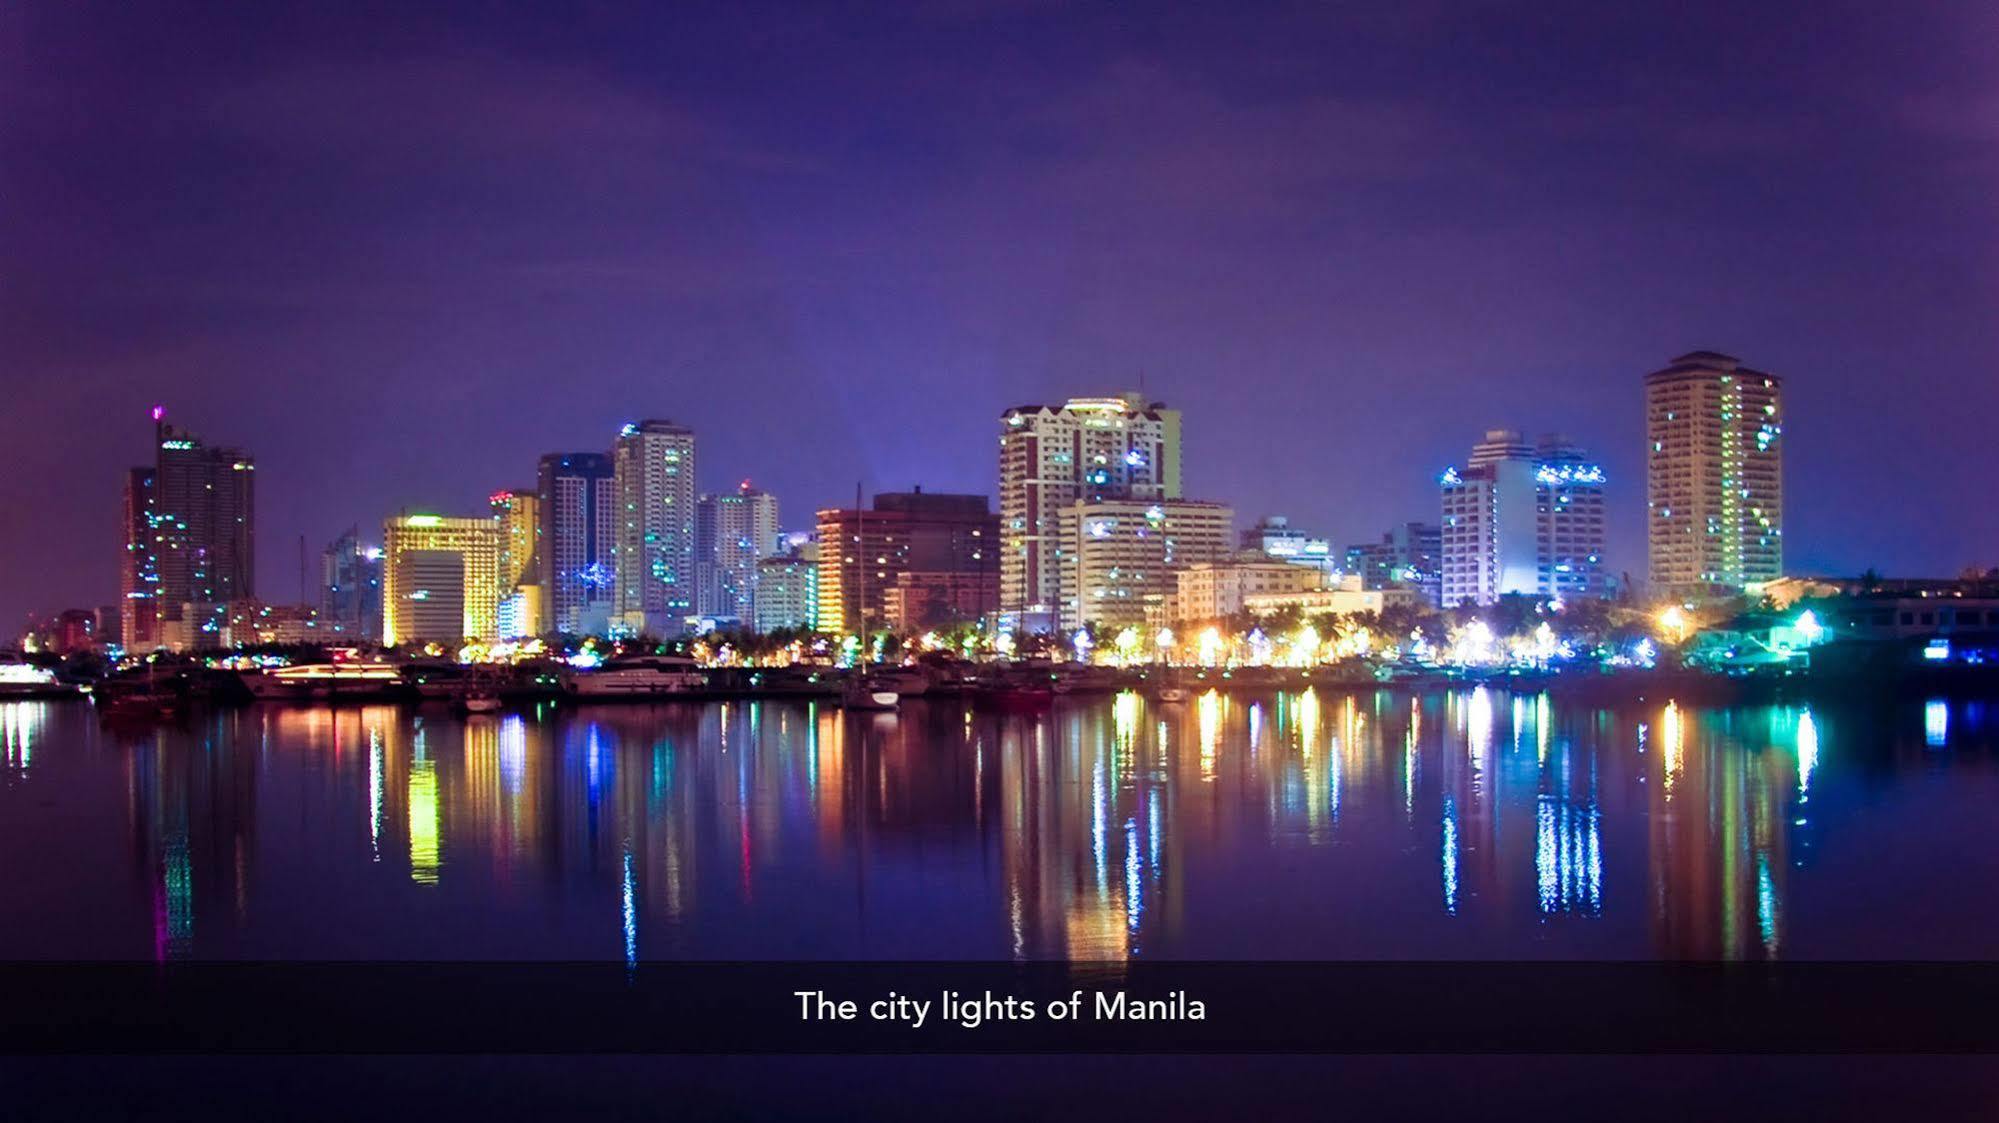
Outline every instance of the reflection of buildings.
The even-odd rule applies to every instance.
[[[1669,704],[1647,728],[1648,743],[1657,744],[1656,785],[1649,788],[1650,852],[1654,935],[1657,953],[1666,958],[1716,960],[1776,957],[1781,950],[1788,804],[1809,791],[1798,770],[1801,749],[1816,758],[1816,728],[1807,716],[1788,715],[1764,729],[1749,729],[1735,712],[1710,713]]]
[[[196,744],[161,732],[130,747],[127,766],[128,820],[135,868],[151,906],[154,956],[160,960],[186,958],[194,952],[196,937],[211,924],[222,931],[241,921],[246,913],[251,854],[255,853],[254,827],[258,764],[249,736],[219,736],[211,744]]]

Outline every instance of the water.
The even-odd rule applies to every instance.
[[[1573,706],[1545,696],[1484,691],[1205,697],[1164,709],[1133,695],[1061,702],[1047,714],[992,714],[936,699],[881,717],[792,702],[564,709],[471,718],[393,708],[221,710],[160,731],[107,731],[84,703],[0,703],[0,958],[122,959],[1295,958],[1999,958],[1999,848],[1989,844],[1999,788],[1992,706],[1924,699],[1850,709]]]

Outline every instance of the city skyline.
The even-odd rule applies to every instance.
[[[1635,385],[1665,357],[1710,347],[1786,377],[1786,570],[1939,575],[1993,562],[1999,515],[1965,491],[1987,463],[1981,420],[1999,410],[1992,305],[1993,80],[1972,45],[1990,40],[1992,12],[1945,4],[1915,14],[1855,13],[1802,55],[1782,14],[1724,9],[1571,13],[1558,31],[1479,24],[1465,36],[1444,13],[1231,21],[1197,14],[986,11],[826,15],[748,61],[752,31],[727,12],[640,16],[553,36],[534,18],[417,18],[392,51],[352,51],[369,26],[358,12],[242,23],[213,43],[163,14],[13,10],[0,17],[0,49],[64,64],[18,68],[0,93],[10,211],[0,235],[27,281],[0,287],[12,405],[0,431],[18,468],[0,481],[0,509],[19,532],[0,541],[0,618],[103,604],[115,591],[116,496],[140,449],[136,417],[157,400],[205,438],[259,454],[259,591],[292,601],[293,550],[399,510],[477,511],[494,488],[526,483],[524,455],[605,445],[601,434],[632,418],[669,415],[703,433],[704,489],[750,475],[796,512],[841,503],[852,489],[992,493],[991,419],[1015,404],[1134,386],[1188,414],[1186,493],[1231,503],[1243,521],[1278,513],[1346,545],[1430,512],[1436,473],[1487,427],[1568,432],[1605,466],[1609,572],[1644,571],[1644,420]],[[1059,74],[1034,58],[1062,43]]]

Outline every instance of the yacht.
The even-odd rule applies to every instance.
[[[254,698],[261,700],[323,701],[375,699],[394,696],[403,685],[403,674],[394,664],[365,662],[333,662],[295,665],[242,674],[242,681]]]
[[[700,695],[708,689],[708,679],[693,659],[678,656],[647,655],[617,658],[593,670],[574,670],[562,674],[562,690],[573,697],[596,699]]]

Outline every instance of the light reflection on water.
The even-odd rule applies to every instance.
[[[1181,958],[1957,956],[1995,951],[1985,895],[1963,890],[1963,817],[1999,795],[1983,706],[1936,699],[1856,714],[1780,706],[1706,708],[1667,703],[1603,709],[1486,688],[1447,694],[1204,695],[1165,707],[1134,694],[1062,702],[1045,714],[990,714],[947,699],[908,703],[901,714],[854,716],[803,702],[559,710],[465,718],[392,708],[228,710],[157,731],[113,733],[77,703],[0,703],[0,837],[11,854],[43,857],[0,865],[0,900],[34,905],[0,933],[0,955],[24,957],[677,958]],[[1875,889],[1924,908],[1927,928],[1904,925],[1895,910],[1846,907]]]

